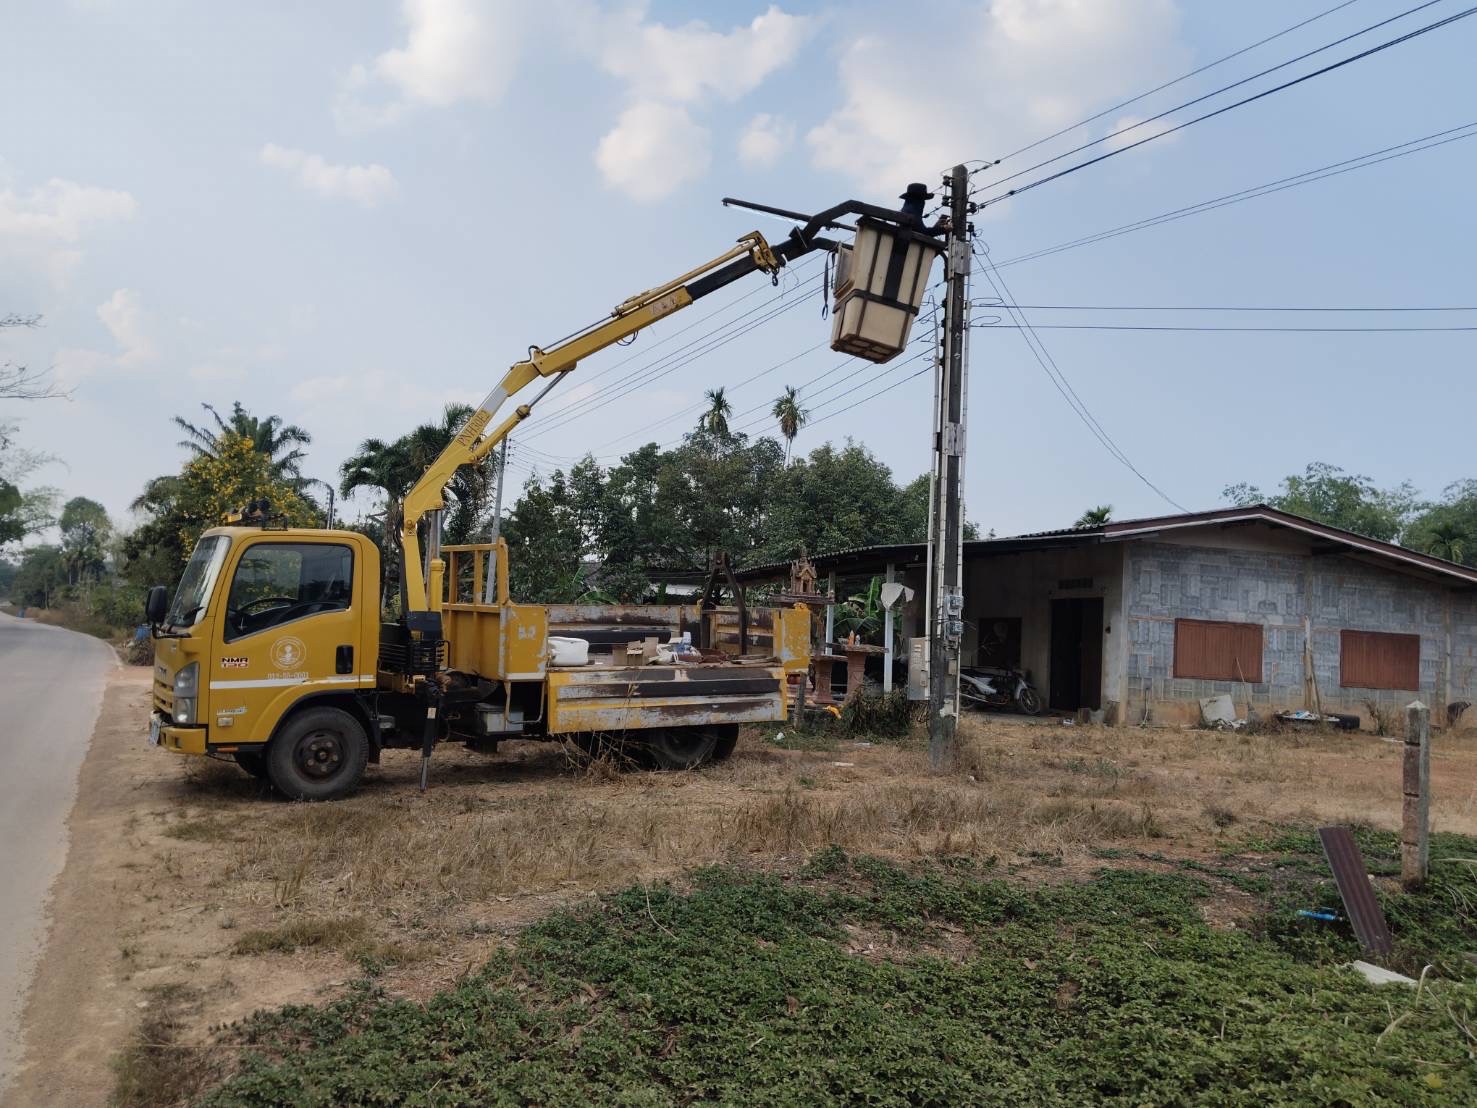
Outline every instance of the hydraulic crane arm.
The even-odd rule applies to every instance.
[[[842,216],[859,215],[930,235],[941,231],[923,227],[924,202],[931,194],[918,183],[903,193],[904,207],[899,211],[850,200],[809,216],[731,200],[724,201],[805,221],[775,248],[757,230],[742,237],[730,250],[676,279],[627,299],[613,310],[610,317],[563,340],[548,349],[530,348],[529,356],[511,367],[478,407],[454,439],[408,493],[404,501],[401,528],[405,608],[410,612],[440,611],[440,576],[445,567],[439,558],[439,526],[430,527],[431,556],[423,567],[416,525],[429,513],[444,510],[444,488],[459,467],[482,459],[531,413],[532,405],[581,360],[637,332],[706,295],[759,270],[776,280],[784,265],[816,249],[836,250],[837,244],[819,235],[829,228],[854,229],[836,221]],[[540,377],[551,379],[532,402],[520,405],[489,433],[488,428],[503,402]]]
[[[793,248],[778,254],[758,231],[743,236],[732,249],[672,281],[629,298],[614,309],[610,317],[546,349],[531,348],[528,357],[512,366],[469,418],[459,433],[408,493],[403,503],[402,534],[405,597],[409,611],[425,611],[434,607],[427,590],[416,526],[426,514],[443,509],[444,488],[460,466],[475,463],[484,457],[531,413],[532,403],[523,404],[488,433],[488,425],[506,400],[540,377],[551,379],[534,401],[585,358],[628,337],[707,294],[757,270],[776,276],[790,255],[802,252]],[[431,575],[437,576],[437,537],[433,526]]]

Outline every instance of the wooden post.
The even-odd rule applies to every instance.
[[[1429,765],[1430,709],[1419,701],[1408,704],[1403,765],[1403,814],[1401,838],[1402,883],[1407,892],[1420,888],[1427,878],[1429,865]]]
[[[836,574],[832,570],[828,575],[827,586],[829,597],[826,608],[824,633],[825,639],[824,648],[827,653],[830,649],[830,644],[834,639],[834,622],[836,598]]]

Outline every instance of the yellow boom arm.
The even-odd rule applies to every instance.
[[[487,428],[503,403],[537,378],[555,378],[574,369],[581,360],[641,330],[713,290],[755,269],[775,275],[784,263],[758,231],[745,235],[727,252],[671,282],[638,294],[617,306],[608,318],[547,349],[531,348],[528,358],[513,365],[477,408],[453,440],[408,493],[404,501],[401,538],[405,564],[405,589],[408,611],[416,612],[441,609],[439,582],[445,565],[437,556],[431,560],[429,594],[417,534],[417,524],[428,513],[444,509],[444,488],[459,467],[482,459],[531,413],[531,404],[523,404],[487,434]],[[433,556],[439,545],[432,539]]]

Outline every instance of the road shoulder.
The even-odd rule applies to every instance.
[[[136,819],[136,781],[127,764],[145,754],[138,721],[149,694],[151,669],[123,666],[109,676],[99,717],[80,771],[77,795],[67,826],[71,844],[65,866],[53,886],[48,938],[25,1005],[22,1027],[25,1054],[5,1100],[6,1105],[106,1104],[112,1085],[110,1061],[130,1026],[137,991],[121,982],[119,954],[129,907],[141,898],[127,867],[130,822]]]

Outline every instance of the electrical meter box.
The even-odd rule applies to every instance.
[[[920,308],[934,259],[943,251],[942,243],[925,235],[865,218],[860,220],[853,244],[837,250],[831,349],[879,363],[889,361],[907,346],[913,321]]]

